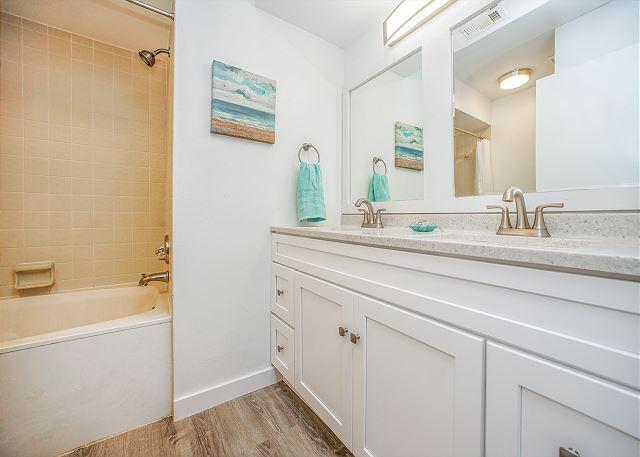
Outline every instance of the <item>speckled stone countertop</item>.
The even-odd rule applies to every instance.
[[[537,238],[502,236],[480,232],[453,230],[437,230],[431,233],[416,233],[407,228],[363,229],[357,226],[323,227],[282,227],[274,226],[271,230],[275,233],[361,245],[447,256],[499,263],[562,271],[636,281],[640,281],[640,242],[636,239],[611,239]]]

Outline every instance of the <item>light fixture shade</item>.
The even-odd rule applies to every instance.
[[[529,80],[533,72],[532,68],[519,68],[510,71],[499,77],[497,81],[501,89],[505,90],[509,90],[517,88],[522,86],[526,84]]]
[[[383,22],[383,36],[385,45],[392,46],[400,40],[412,32],[438,14],[457,0],[402,0],[399,5],[395,8]]]

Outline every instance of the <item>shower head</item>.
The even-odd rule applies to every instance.
[[[170,55],[170,50],[161,48],[154,51],[143,50],[139,50],[139,55],[142,60],[150,67],[154,66],[156,60],[155,58],[158,54],[163,53]]]

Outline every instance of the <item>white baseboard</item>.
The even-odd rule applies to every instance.
[[[272,384],[278,382],[277,371],[272,367],[267,368],[205,389],[174,399],[174,420],[179,420],[244,395],[255,391]]]

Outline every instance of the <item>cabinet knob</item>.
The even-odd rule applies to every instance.
[[[282,296],[285,292],[285,291],[281,289],[277,289],[277,294],[278,296]]]
[[[357,344],[357,342],[360,338],[360,335],[357,333],[350,333],[350,340],[353,344]]]
[[[580,456],[579,452],[575,449],[570,447],[567,448],[563,446],[559,448],[559,457],[580,457]]]
[[[348,328],[340,326],[338,328],[338,332],[339,336],[343,337],[346,336],[347,332],[348,332]]]
[[[281,352],[284,348],[284,346],[278,345],[276,346],[277,352]]]

